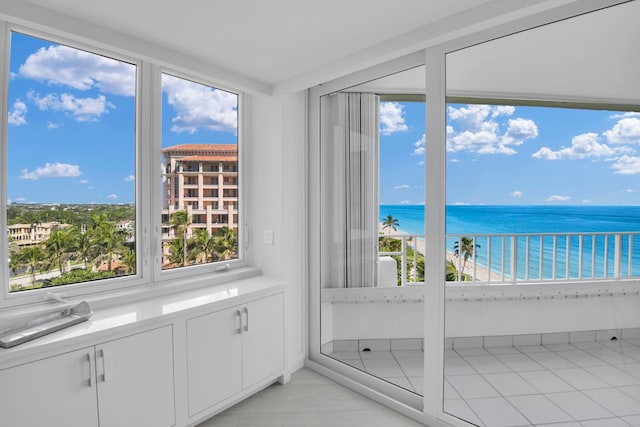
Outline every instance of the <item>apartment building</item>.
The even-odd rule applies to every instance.
[[[205,229],[212,235],[224,226],[237,230],[238,218],[238,159],[237,144],[183,144],[163,149],[164,164],[162,221],[163,227],[163,241],[167,241],[175,237],[175,229],[168,224],[171,216],[175,211],[185,210],[189,213],[190,223],[187,234],[191,236],[196,229]]]
[[[9,241],[14,242],[20,247],[32,246],[42,242],[48,239],[52,230],[59,227],[62,228],[68,227],[68,225],[53,221],[53,222],[26,224],[16,224],[7,226],[8,235]]]

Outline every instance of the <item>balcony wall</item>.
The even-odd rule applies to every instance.
[[[584,283],[574,284],[565,283],[532,285],[447,285],[446,316],[446,337],[466,337],[516,335],[632,328],[640,327],[640,283],[636,280],[623,282]],[[406,286],[408,287],[384,288],[324,289],[322,301],[322,343],[338,340],[365,339],[423,338],[424,286]]]

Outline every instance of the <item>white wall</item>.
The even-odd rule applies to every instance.
[[[586,290],[575,292],[566,289],[575,285],[548,285],[549,290],[538,299],[536,289],[527,291],[525,286],[510,285],[509,291],[495,289],[493,293],[485,287],[468,288],[461,297],[459,288],[454,296],[445,302],[445,337],[497,336],[635,328],[640,327],[640,302],[639,287],[633,284],[596,286],[583,284]],[[364,289],[360,295],[341,298],[336,294],[341,290],[334,290],[334,302],[323,301],[322,334],[323,344],[332,340],[410,338],[422,338],[424,334],[424,304],[410,297],[404,302],[393,301],[392,292],[400,294],[408,292],[401,287],[396,290],[385,290],[385,296],[380,298],[372,294],[364,298]],[[557,289],[562,289],[561,294],[557,294]],[[508,292],[507,298],[500,297]],[[527,298],[522,300],[521,294]],[[342,303],[336,301],[342,299]]]
[[[252,264],[262,270],[263,274],[285,280],[288,285],[285,319],[288,360],[290,364],[301,366],[305,355],[305,306],[306,274],[304,245],[306,232],[305,166],[306,122],[306,96],[304,92],[271,96],[252,95],[250,101],[250,135],[251,143],[248,160],[252,178],[250,202],[251,213],[249,255]],[[273,231],[273,244],[265,244],[265,231]]]

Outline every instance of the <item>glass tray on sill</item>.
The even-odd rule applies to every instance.
[[[89,305],[86,301],[82,301],[78,305],[37,317],[21,324],[4,329],[0,328],[0,347],[6,348],[10,348],[23,343],[85,321],[89,319],[93,313]]]

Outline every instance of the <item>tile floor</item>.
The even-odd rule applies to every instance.
[[[454,349],[446,350],[445,361],[445,411],[480,426],[493,427],[528,426],[596,426],[601,427],[640,426],[640,337],[614,341],[596,341],[556,344]],[[333,352],[331,356],[353,366],[420,394],[423,386],[422,351]]]
[[[293,374],[290,383],[284,386],[275,384],[230,408],[218,415],[202,423],[197,427],[253,427],[257,426],[272,427],[335,427],[421,427],[418,423],[394,411],[376,403],[308,369],[303,369]]]

